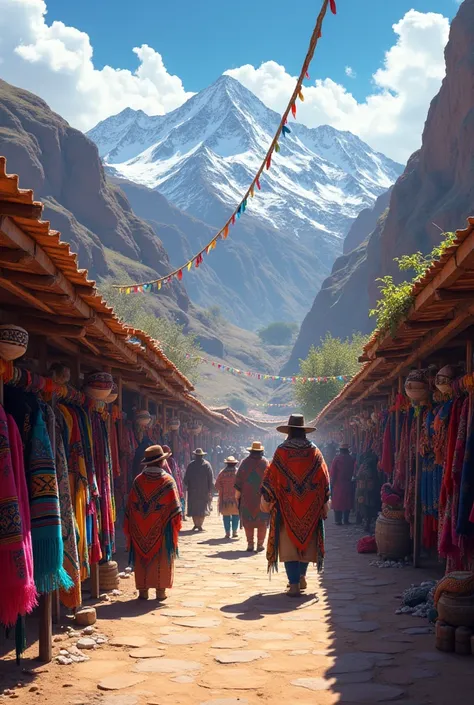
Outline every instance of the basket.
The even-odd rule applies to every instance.
[[[438,614],[438,618],[452,626],[474,627],[474,595],[462,596],[457,596],[444,594],[439,598],[437,608]]]
[[[388,518],[380,514],[376,521],[375,532],[375,536],[378,554],[387,559],[397,560],[403,558],[411,553],[411,546],[410,529],[409,525],[404,518],[397,519],[395,518]]]

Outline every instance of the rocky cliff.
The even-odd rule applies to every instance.
[[[161,242],[150,225],[135,215],[124,193],[116,186],[107,183],[96,147],[84,134],[70,127],[66,121],[51,111],[45,102],[32,94],[0,80],[0,154],[6,157],[9,173],[19,173],[21,187],[34,189],[35,197],[45,202],[44,218],[50,220],[52,227],[61,231],[63,240],[68,241],[79,256],[80,266],[88,269],[91,277],[101,279],[108,276],[137,277],[162,275],[171,269],[168,256]],[[156,302],[157,311],[164,313],[188,311],[190,304],[185,289],[176,282]],[[150,263],[147,267],[140,263]]]
[[[367,242],[362,244],[355,250],[337,260],[331,275],[325,282],[303,324],[289,362],[285,367],[286,374],[298,370],[298,360],[306,355],[312,344],[317,344],[328,331],[339,336],[348,336],[355,330],[369,333],[373,326],[373,319],[368,319],[367,310],[375,303],[378,293],[376,278],[387,274],[400,275],[393,258],[419,250],[427,253],[440,239],[440,230],[451,231],[464,226],[466,217],[474,213],[474,164],[472,157],[474,146],[474,105],[472,99],[474,88],[474,0],[464,0],[451,26],[449,41],[445,50],[446,76],[438,94],[431,103],[422,137],[422,146],[409,160],[406,168],[393,187],[388,212],[381,218],[372,232],[367,231]],[[355,241],[361,241],[362,233],[358,232]]]

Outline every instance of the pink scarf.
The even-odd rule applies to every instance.
[[[30,613],[37,604],[37,594],[33,576],[33,563],[28,494],[25,475],[22,443],[18,429],[12,417],[6,415],[4,409],[0,405],[0,564],[2,568],[2,576],[0,582],[0,623],[6,626],[14,626],[19,615]]]

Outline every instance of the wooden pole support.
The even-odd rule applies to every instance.
[[[420,560],[421,546],[421,525],[422,521],[421,508],[421,460],[419,450],[420,437],[421,431],[422,414],[421,409],[416,421],[417,425],[416,429],[415,464],[415,496],[414,519],[413,554],[413,564],[415,568],[420,567],[421,559]]]
[[[52,658],[52,593],[40,595],[39,600],[39,660],[45,663],[51,662]]]
[[[60,603],[59,590],[55,590],[52,594],[52,620],[53,624],[58,624],[60,621]]]
[[[95,563],[91,565],[90,572],[90,577],[91,597],[95,599],[99,598],[100,591],[99,568],[99,564]]]

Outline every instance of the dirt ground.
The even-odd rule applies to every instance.
[[[107,637],[108,642],[87,653],[91,660],[72,665],[37,664],[36,621],[29,619],[28,629],[32,641],[19,668],[10,651],[0,665],[0,692],[10,690],[0,701],[15,699],[20,703],[47,703],[54,705],[249,705],[265,702],[297,702],[301,705],[345,703],[365,704],[389,701],[405,705],[445,705],[452,700],[458,705],[474,703],[474,658],[438,653],[434,647],[434,633],[427,633],[427,622],[409,615],[394,615],[403,589],[430,576],[423,570],[388,568],[383,570],[369,564],[373,557],[357,555],[355,545],[360,533],[356,527],[336,527],[331,517],[327,523],[327,554],[325,574],[319,578],[314,568],[310,566],[307,596],[296,601],[282,595],[286,582],[283,571],[268,579],[264,554],[247,554],[243,531],[236,540],[224,540],[221,519],[214,514],[205,524],[206,533],[192,534],[189,520],[184,526],[176,569],[175,585],[165,603],[137,601],[133,578],[121,581],[122,596],[97,604],[97,631]],[[64,617],[61,625],[55,625],[54,654],[77,642],[78,637],[68,638],[66,630],[71,621]],[[118,558],[126,561],[123,549]]]

